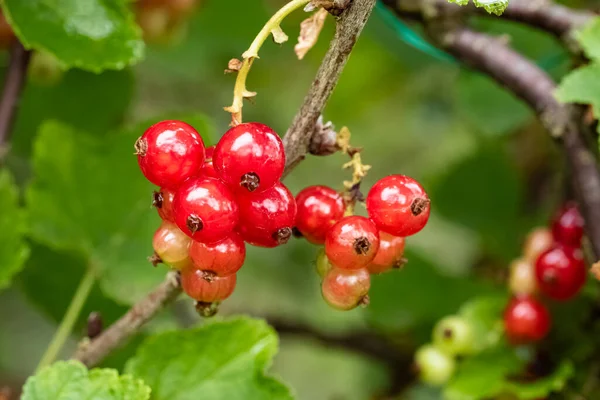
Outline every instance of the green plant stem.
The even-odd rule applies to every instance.
[[[82,279],[58,328],[40,361],[36,369],[36,373],[44,367],[51,364],[55,359],[69,337],[95,282],[95,275],[92,267],[88,267],[87,271]]]

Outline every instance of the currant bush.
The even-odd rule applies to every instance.
[[[338,268],[331,268],[325,275],[322,282],[322,295],[326,302],[333,308],[344,311],[353,309],[362,304],[368,304],[368,299],[367,295],[370,288],[370,275],[366,269],[358,269],[350,270]]]
[[[308,241],[314,244],[324,244],[327,233],[330,228],[344,216],[345,206],[342,196],[334,190],[325,186],[311,186],[302,190],[296,197],[297,208],[296,227]]]

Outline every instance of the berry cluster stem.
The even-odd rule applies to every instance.
[[[308,4],[310,0],[292,0],[276,12],[263,27],[253,41],[248,49],[242,54],[243,60],[238,72],[234,88],[234,95],[232,105],[223,109],[232,114],[232,127],[242,123],[242,111],[244,98],[252,97],[256,94],[247,90],[246,85],[246,80],[254,59],[259,58],[258,53],[261,47],[271,34],[281,35],[282,33],[280,26],[281,22],[290,14],[294,11]]]
[[[347,127],[343,127],[339,132],[337,138],[337,145],[341,150],[344,153],[350,156],[351,160],[343,165],[343,169],[352,169],[352,181],[344,181],[345,194],[344,194],[347,206],[345,212],[345,216],[353,215],[356,201],[362,201],[362,195],[360,192],[360,185],[363,179],[367,174],[368,170],[372,167],[369,165],[363,164],[362,159],[360,154],[362,149],[353,147],[350,144],[351,133]]]

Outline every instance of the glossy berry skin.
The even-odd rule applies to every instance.
[[[279,245],[287,243],[292,234],[292,229],[296,215],[296,203],[294,198],[290,191],[282,183],[277,183],[271,188],[259,193],[241,193],[237,198],[240,211],[240,222],[238,230],[244,240],[253,245],[263,247],[275,247]]]
[[[316,270],[320,278],[323,279],[325,276],[333,267],[326,256],[324,248],[320,248],[318,252],[316,260]]]
[[[396,236],[403,237],[413,235],[423,229],[429,219],[430,211],[430,201],[422,186],[412,178],[402,175],[391,175],[381,179],[372,187],[367,196],[366,203],[369,215],[379,229]]]
[[[505,310],[504,315],[504,324],[506,336],[511,343],[516,344],[522,344],[536,342],[544,338],[549,332],[551,325],[551,318],[548,310],[544,305],[532,297],[515,297],[510,301]]]
[[[203,271],[192,268],[187,268],[181,271],[181,283],[183,291],[191,298],[199,302],[210,303],[221,301],[229,297],[234,291],[236,283],[236,276],[235,274],[224,277],[214,276],[207,280]]]
[[[205,149],[201,136],[192,126],[180,121],[169,120],[160,122],[150,127],[138,140],[135,145],[139,165],[145,177],[156,186],[175,188],[189,178],[196,175],[204,161]]]
[[[380,241],[379,248],[374,259],[368,264],[367,268],[371,274],[378,274],[386,272],[394,268],[400,268],[404,265],[405,261],[403,257],[405,245],[405,238],[394,236],[380,230],[379,235]]]
[[[163,262],[175,269],[181,269],[192,264],[189,255],[189,250],[191,243],[191,239],[187,236],[174,224],[164,220],[160,227],[158,228],[153,237],[153,247],[156,254]]]
[[[454,374],[456,366],[454,358],[432,345],[425,345],[418,349],[415,355],[415,362],[421,381],[434,386],[440,386],[446,383]]]
[[[296,197],[297,208],[296,227],[308,241],[314,244],[324,244],[328,229],[343,217],[345,208],[344,201],[341,195],[331,188],[324,186],[311,186],[302,190]]]
[[[524,258],[514,260],[510,265],[509,280],[509,290],[515,295],[519,296],[536,294],[538,288],[537,279],[535,273],[535,264]]]
[[[214,167],[222,180],[235,192],[260,192],[268,189],[278,182],[283,173],[285,165],[285,156],[283,143],[277,134],[268,126],[258,123],[244,123],[234,127],[227,131],[216,146],[213,156]]]
[[[342,269],[359,269],[364,268],[373,261],[379,249],[380,243],[378,230],[370,220],[361,216],[349,216],[342,219],[329,229],[325,244],[325,252],[330,262],[335,266]]]
[[[161,190],[153,193],[153,198],[152,205],[156,208],[159,215],[163,221],[175,222],[174,218],[173,209],[173,201],[175,194],[175,190],[165,188],[161,188]]]
[[[576,248],[563,246],[556,246],[540,255],[535,266],[535,274],[538,286],[542,292],[552,299],[563,301],[570,299],[578,293],[585,283],[587,271],[586,270],[582,251]]]
[[[221,241],[212,244],[208,244],[192,241],[189,252],[190,257],[196,269],[213,272],[218,276],[228,276],[236,273],[243,265],[246,253],[245,244],[239,234],[234,232]]]
[[[232,193],[221,181],[211,178],[188,179],[177,191],[173,203],[173,209],[176,223],[182,231],[196,241],[207,243],[213,243],[223,239],[232,233],[239,220],[239,212],[237,204]]]
[[[523,254],[525,259],[531,263],[535,263],[539,255],[551,248],[554,244],[554,240],[553,235],[550,229],[543,227],[532,230],[528,235],[523,246]]]
[[[370,288],[370,275],[366,269],[346,270],[338,268],[331,268],[325,275],[322,282],[322,295],[327,304],[336,309],[344,311],[350,310],[355,308],[361,304],[368,304],[368,299],[367,295]]]
[[[556,242],[567,246],[580,247],[584,232],[584,221],[576,205],[572,203],[569,203],[562,207],[557,213],[552,223],[552,233]]]
[[[213,161],[213,157],[215,146],[211,146],[206,148],[205,155],[205,160],[199,172],[198,176],[203,177],[209,177],[213,178],[220,179],[220,178],[214,167]]]
[[[475,350],[474,346],[475,340],[475,333],[471,325],[466,319],[459,316],[448,316],[439,321],[436,325],[433,332],[433,342],[437,348],[450,355],[466,355],[471,353]]]

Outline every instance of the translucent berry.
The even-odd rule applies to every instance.
[[[296,227],[309,242],[316,244],[324,244],[328,229],[343,217],[345,207],[343,198],[337,191],[325,186],[311,186],[302,190],[296,197],[296,201],[298,210],[296,218]]]
[[[201,178],[187,180],[176,192],[173,204],[173,209],[176,223],[182,231],[195,240],[205,243],[213,243],[223,239],[232,233],[239,219],[238,207],[233,195],[221,181],[211,178]]]
[[[550,314],[544,305],[532,297],[516,297],[510,301],[504,313],[504,320],[505,332],[510,342],[514,344],[522,344],[540,341],[548,334],[551,324]]]
[[[325,276],[333,267],[326,256],[324,248],[320,248],[318,252],[316,260],[316,269],[319,276],[320,276],[322,280]]]
[[[407,260],[403,257],[405,245],[405,238],[394,236],[380,230],[379,235],[379,248],[374,259],[368,264],[367,268],[371,274],[377,274],[382,273],[395,268],[401,268]]]
[[[163,262],[176,269],[181,269],[191,264],[189,253],[191,239],[187,236],[174,224],[168,221],[164,221],[155,233],[153,239],[153,247],[156,254],[160,259]],[[159,260],[154,261],[159,262]]]
[[[415,355],[415,362],[421,381],[430,385],[439,386],[445,384],[453,376],[456,367],[454,358],[432,345],[425,345],[418,349]]]
[[[552,232],[555,240],[561,244],[576,247],[580,247],[584,232],[584,221],[576,205],[570,202],[561,208],[556,215],[552,223]]]
[[[164,188],[160,189],[162,190],[153,192],[153,198],[152,205],[156,208],[158,213],[162,220],[171,222],[175,222],[173,212],[173,200],[175,195],[175,191],[170,189]]]
[[[293,196],[289,190],[281,183],[277,183],[271,188],[259,193],[241,193],[237,198],[240,211],[240,223],[238,229],[243,239],[252,245],[264,247],[275,247],[279,245],[287,243],[292,234],[292,229],[296,215],[296,204]]]
[[[515,295],[530,295],[537,292],[537,280],[535,274],[535,265],[527,259],[522,258],[514,260],[510,265],[509,280],[509,290]]]
[[[326,302],[332,307],[339,310],[350,310],[362,304],[368,304],[368,292],[370,288],[370,275],[366,269],[346,270],[338,268],[331,268],[325,275],[322,282],[322,295]]]
[[[329,260],[334,266],[344,269],[359,269],[364,268],[373,261],[379,248],[380,243],[378,230],[370,220],[361,216],[349,216],[344,218],[331,227],[327,234],[325,245],[325,251]]]
[[[135,147],[139,165],[145,177],[156,186],[175,188],[187,179],[196,175],[204,161],[204,145],[200,134],[192,127],[184,122],[171,120],[160,122],[152,126],[137,140]]]
[[[190,247],[189,254],[196,268],[199,269],[212,272],[219,276],[227,276],[236,273],[242,266],[244,262],[246,253],[245,244],[239,234],[234,232],[222,240],[213,244],[209,244],[193,241]]]
[[[214,166],[221,179],[235,191],[252,192],[261,192],[271,187],[278,182],[283,173],[285,165],[285,156],[283,144],[278,135],[268,126],[258,123],[245,123],[236,126],[227,131],[216,146],[213,157]]]
[[[535,273],[538,286],[542,292],[551,298],[558,300],[567,300],[575,296],[584,285],[586,278],[586,270],[582,251],[576,248],[564,246],[556,246],[540,255],[535,266]]]
[[[464,355],[472,353],[475,350],[474,346],[475,340],[475,334],[471,325],[466,319],[459,316],[448,316],[439,321],[436,325],[433,332],[433,343],[441,350],[450,355]]]
[[[402,175],[390,175],[378,181],[369,192],[366,201],[367,209],[370,217],[379,229],[396,236],[403,237],[415,234],[424,228],[429,218],[430,212],[430,200],[421,185],[412,178]]]
[[[523,247],[523,254],[526,260],[531,263],[535,263],[540,254],[546,251],[552,247],[554,243],[554,239],[552,233],[548,228],[541,227],[535,229],[530,232],[526,239],[525,243]]]
[[[235,274],[224,277],[215,276],[207,280],[203,271],[192,268],[187,268],[181,271],[181,283],[183,291],[191,298],[199,302],[210,303],[221,301],[229,297],[234,291],[236,283],[236,276]]]

